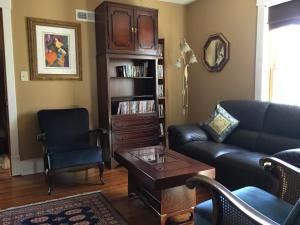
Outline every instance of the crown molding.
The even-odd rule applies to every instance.
[[[293,1],[291,0],[257,0],[257,6],[266,6],[268,7],[280,4],[286,2]]]
[[[186,5],[191,3],[197,0],[158,0],[160,1],[172,3],[177,4]]]

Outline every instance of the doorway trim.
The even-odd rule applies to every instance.
[[[12,28],[11,13],[12,7],[11,0],[0,0],[0,8],[2,8],[3,18],[4,44],[5,43],[4,50],[5,48],[5,58],[7,93],[8,108],[9,122],[10,149],[11,163],[11,171],[12,175],[17,175],[21,174],[21,165],[19,153],[18,131],[17,116],[16,92],[15,81],[14,59],[13,50]]]

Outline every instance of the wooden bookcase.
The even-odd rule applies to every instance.
[[[158,63],[162,61],[162,57],[158,57],[157,52],[158,41],[157,28],[157,19],[158,11],[154,9],[143,8],[122,4],[105,2],[95,9],[96,21],[97,67],[98,103],[99,121],[99,126],[109,131],[107,135],[102,136],[101,141],[104,160],[114,168],[115,161],[113,160],[115,151],[120,151],[131,148],[150,146],[159,144],[160,139],[160,134],[158,110],[158,106],[161,100],[158,96],[158,84],[162,82],[157,76]],[[149,106],[154,106],[149,110],[143,110]],[[146,102],[152,102],[145,107]]]
[[[166,123],[167,109],[166,111],[167,105],[167,97],[166,92],[167,94],[166,87],[166,80],[165,59],[165,40],[163,39],[159,39],[159,48],[160,48],[159,52],[161,52],[158,59],[158,88],[161,84],[163,91],[161,97],[158,92],[158,110],[159,118],[160,130],[160,134],[159,138],[161,144],[166,145],[167,141],[167,130]],[[162,71],[160,72],[160,66],[162,67],[161,69]],[[159,74],[162,73],[162,76]]]

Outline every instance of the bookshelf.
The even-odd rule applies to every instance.
[[[158,49],[158,10],[135,6],[104,1],[95,10],[96,47],[98,103],[99,122],[99,126],[108,130],[108,134],[101,137],[101,141],[103,152],[103,159],[111,167],[115,167],[114,154],[115,151],[121,151],[125,149],[150,146],[159,144],[159,136],[160,131],[159,124],[158,108],[160,100],[158,98],[158,85],[162,81],[158,81],[157,70],[159,62],[162,58],[157,55]]]
[[[158,68],[157,75],[158,79],[157,79],[158,99],[158,110],[159,118],[160,130],[160,134],[159,138],[161,144],[166,145],[167,141],[166,124],[166,118],[167,112],[166,108],[167,104],[166,91],[166,80],[165,59],[165,40],[163,39],[159,39],[158,44],[159,42],[159,47],[161,54],[158,58]]]
[[[97,56],[98,76],[98,92],[99,122],[100,126],[109,130],[108,135],[102,137],[103,155],[106,162],[113,168],[116,164],[114,157],[114,152],[132,148],[156,145],[160,143],[160,132],[158,110],[158,106],[159,100],[157,94],[157,86],[159,82],[157,75],[157,67],[159,60],[157,56],[143,55],[115,54],[101,54]],[[125,67],[141,66],[142,65],[147,65],[146,72],[141,76],[128,76],[118,72],[118,68]]]

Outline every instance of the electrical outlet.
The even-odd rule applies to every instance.
[[[21,81],[29,81],[29,76],[27,71],[21,71],[21,77],[20,75]]]

